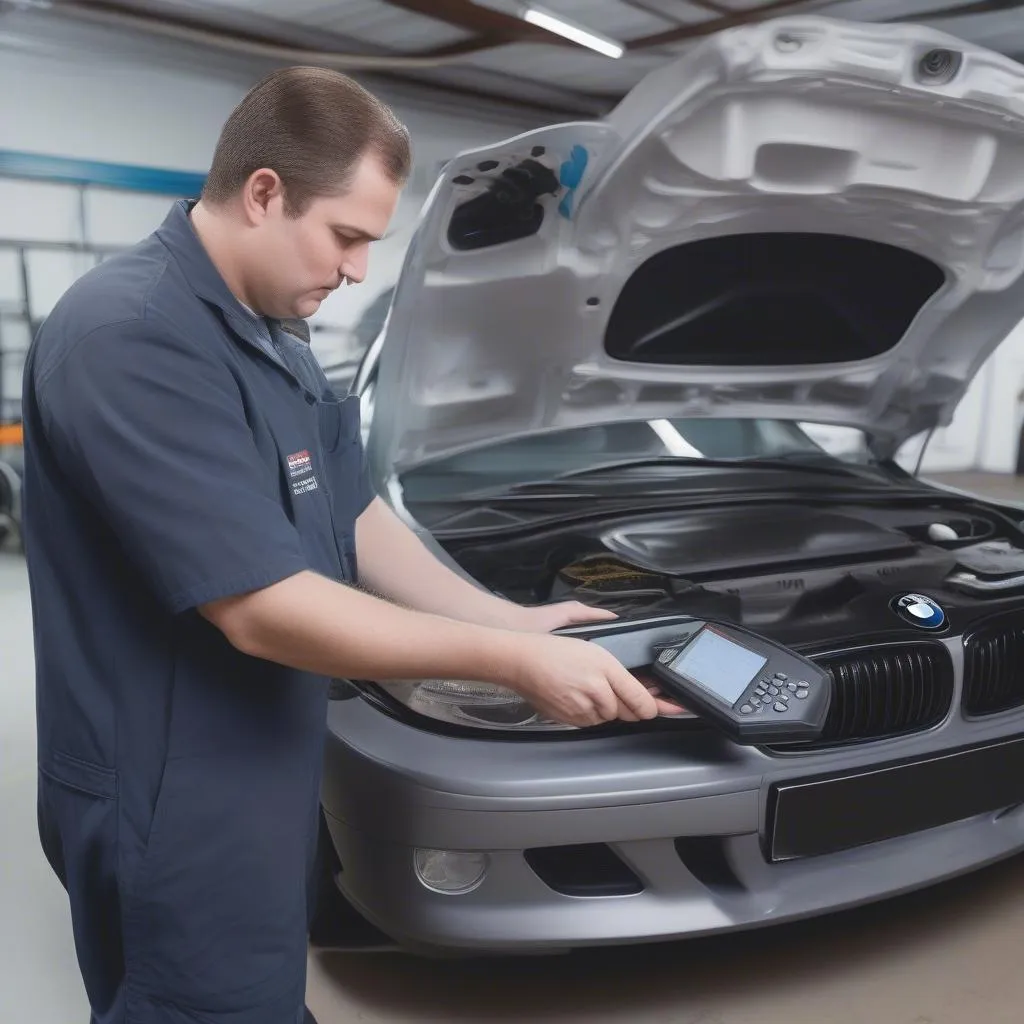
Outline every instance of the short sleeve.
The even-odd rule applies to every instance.
[[[37,393],[44,426],[59,466],[114,531],[129,558],[149,580],[162,603],[174,614],[219,598],[261,589],[307,568],[299,536],[280,505],[275,477],[259,454],[247,422],[241,391],[229,367],[204,347],[144,320],[99,329],[86,337],[38,383]]]
[[[362,514],[377,496],[376,490],[373,485],[366,452],[360,436],[359,445],[359,469],[356,486],[357,515]]]

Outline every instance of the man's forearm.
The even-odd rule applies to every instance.
[[[200,611],[221,630],[235,647],[253,656],[328,677],[376,679],[403,679],[416,677],[465,678],[513,686],[518,662],[514,634],[406,609],[310,572],[304,572],[261,591],[208,605]]]
[[[393,512],[382,500],[376,499],[358,520],[356,537],[361,586],[408,608],[474,623],[502,628],[516,628],[522,607],[481,590],[438,561],[413,532]]]

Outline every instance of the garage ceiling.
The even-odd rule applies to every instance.
[[[588,116],[605,112],[649,71],[673,58],[706,35],[723,28],[789,13],[813,13],[873,22],[918,21],[1024,59],[1024,0],[536,0],[541,13],[580,27],[624,48],[616,60],[525,20],[523,0],[0,0],[0,9],[31,8],[38,14],[121,28],[284,63],[320,63],[356,72],[363,71],[564,114]]]

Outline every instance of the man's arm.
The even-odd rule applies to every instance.
[[[615,619],[613,613],[572,602],[529,608],[507,601],[480,589],[442,564],[380,498],[375,498],[357,520],[356,539],[361,586],[408,608],[487,626],[531,632],[546,632],[574,623]]]
[[[410,611],[307,571],[263,589],[203,605],[199,610],[238,649],[252,656],[326,676],[370,679],[447,678],[477,680],[510,687],[550,719],[586,727],[615,719],[635,720],[678,711],[672,704],[655,699],[607,650],[583,640],[539,634],[515,633]]]

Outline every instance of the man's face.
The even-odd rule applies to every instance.
[[[375,156],[365,155],[358,165],[350,187],[343,195],[316,197],[300,217],[289,217],[284,210],[284,196],[278,187],[269,197],[252,235],[246,276],[248,292],[262,314],[278,318],[307,318],[316,312],[325,298],[346,281],[358,283],[366,276],[369,245],[383,236],[397,206],[400,189],[388,179]]]

